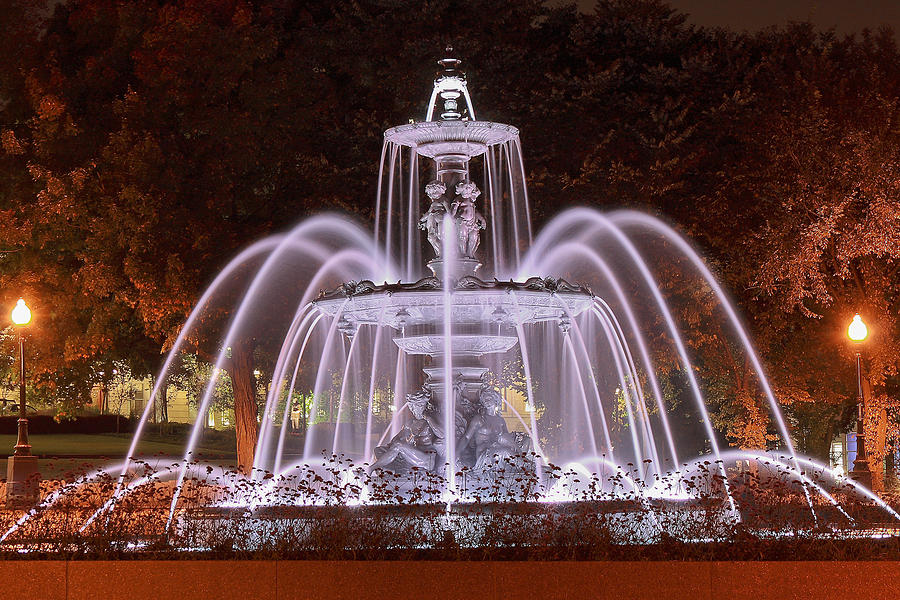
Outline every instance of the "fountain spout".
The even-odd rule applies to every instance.
[[[437,62],[441,68],[435,78],[425,121],[406,124],[389,129],[385,133],[386,148],[406,147],[416,154],[415,169],[419,170],[420,156],[433,161],[433,179],[425,188],[428,203],[423,214],[418,206],[418,195],[411,192],[409,197],[415,197],[420,229],[426,232],[428,241],[434,251],[432,260],[426,264],[437,279],[443,281],[446,272],[453,281],[466,277],[475,277],[482,263],[475,253],[481,245],[482,230],[486,229],[487,221],[476,206],[476,199],[485,191],[480,205],[482,210],[490,210],[494,274],[505,271],[505,256],[518,256],[516,249],[501,252],[498,236],[508,223],[497,219],[497,206],[511,198],[514,174],[509,172],[509,190],[503,190],[504,182],[495,172],[504,161],[509,162],[519,131],[510,125],[477,120],[464,73],[460,69],[461,60],[452,57],[452,48],[447,48],[447,57]],[[444,234],[453,237],[453,260],[442,255]],[[416,255],[410,227],[402,236],[407,236],[406,249],[410,256]],[[513,217],[511,227],[517,240],[519,228],[513,205],[507,214]],[[485,177],[482,191],[472,181],[474,176]],[[483,163],[473,172],[470,161],[480,158]],[[450,215],[448,231],[444,231],[444,215]],[[416,182],[418,175],[409,179]]]
[[[465,117],[470,120],[476,120],[475,113],[467,87],[465,73],[458,69],[461,63],[459,59],[449,57],[437,61],[442,68],[436,76],[433,93],[429,102],[426,121],[434,121],[435,110],[441,110],[438,106],[439,100],[442,104],[441,120],[448,121],[461,120]],[[453,48],[449,46],[446,50],[448,56],[452,54]],[[461,107],[461,98],[465,105]]]
[[[436,146],[434,155],[435,180],[427,185],[425,191],[431,203],[420,221],[420,228],[426,231],[428,240],[434,250],[435,258],[427,264],[435,276],[441,280],[448,269],[451,279],[457,279],[466,276],[474,276],[481,264],[474,255],[480,243],[480,231],[486,227],[486,221],[475,206],[475,201],[482,192],[469,179],[469,162],[474,154],[469,147],[465,129]],[[437,74],[429,104],[427,121],[432,121],[439,102],[443,103],[440,123],[452,124],[461,121],[466,113],[466,120],[476,118],[464,74],[459,69],[461,61],[455,58],[444,58],[437,62],[443,69]],[[451,266],[449,257],[442,256],[443,238],[448,235],[455,237],[458,248]],[[452,231],[445,229],[445,215],[452,217]],[[447,47],[448,55],[452,53],[452,48]]]

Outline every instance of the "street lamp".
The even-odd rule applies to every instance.
[[[867,457],[865,446],[864,421],[864,403],[861,374],[861,356],[860,345],[868,336],[868,328],[857,313],[853,318],[847,330],[848,337],[856,346],[857,388],[857,407],[858,407],[856,428],[857,444],[857,455],[849,477],[869,489],[872,487],[872,476]]]
[[[15,456],[29,456],[31,447],[28,441],[28,423],[26,415],[25,364],[23,328],[31,322],[32,315],[30,310],[23,299],[19,299],[11,313],[12,321],[17,327],[20,360],[19,379],[19,404],[18,437],[15,449]]]
[[[853,318],[848,328],[848,337],[855,342],[862,342],[868,337],[868,329],[858,313]]]
[[[29,505],[36,503],[39,493],[39,478],[37,464],[37,458],[31,454],[31,447],[28,441],[28,422],[26,415],[25,368],[23,328],[31,322],[31,312],[25,303],[23,299],[19,299],[11,313],[12,321],[17,326],[20,359],[19,372],[19,405],[18,436],[13,455],[8,458],[7,473],[7,491],[6,500],[8,505]]]

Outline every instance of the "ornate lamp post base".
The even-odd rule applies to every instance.
[[[6,503],[9,507],[22,506],[32,506],[39,500],[40,476],[38,469],[37,457],[32,455],[13,455],[8,458],[7,470]]]
[[[860,460],[859,459],[854,462],[854,468],[849,474],[850,478],[871,491],[872,488],[872,474],[868,464],[868,461],[864,459]]]
[[[854,470],[850,472],[850,478],[870,491],[872,488],[872,475],[866,464],[866,469],[861,469],[857,466]]]
[[[869,490],[873,490],[873,482],[872,475],[866,450],[865,437],[862,433],[863,429],[863,423],[861,418],[857,423],[857,455],[853,464],[853,469],[849,472],[849,477]]]

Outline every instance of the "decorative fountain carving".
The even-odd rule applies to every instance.
[[[441,417],[435,405],[431,401],[433,396],[429,390],[424,389],[407,395],[407,405],[413,416],[393,438],[388,444],[374,448],[376,459],[370,467],[371,472],[377,469],[385,469],[395,471],[402,471],[409,467],[416,467],[431,471],[438,471],[443,465],[445,444]]]
[[[426,195],[431,201],[430,207],[421,218],[419,222],[419,229],[427,231],[427,238],[435,253],[436,259],[441,257],[443,238],[444,217],[451,212],[451,206],[446,197],[447,186],[441,181],[432,181],[426,185],[425,190]]]
[[[511,467],[504,461],[513,457],[523,458],[531,449],[531,438],[522,432],[511,433],[500,413],[503,401],[501,393],[484,383],[474,398],[466,394],[467,380],[459,376],[453,386],[454,402],[454,430],[456,454],[456,468],[468,467],[483,475],[496,469]],[[443,417],[433,399],[434,393],[426,388],[407,395],[407,405],[413,417],[388,443],[375,448],[376,459],[370,467],[370,471],[381,469],[403,473],[413,466],[432,472],[440,472],[445,456],[445,443]]]
[[[474,447],[475,462],[473,466],[476,471],[485,471],[493,469],[502,464],[503,460],[528,452],[531,448],[531,440],[526,434],[517,435],[509,432],[505,421],[499,414],[503,400],[499,391],[486,385],[481,391],[478,400],[481,408],[469,421],[464,435],[458,443],[458,450],[463,450],[470,445]]]
[[[448,455],[456,462],[451,468],[468,467],[484,473],[494,470],[503,459],[532,449],[528,435],[511,433],[499,412],[503,402],[499,393],[485,384],[488,368],[480,364],[483,357],[505,354],[519,344],[518,327],[546,322],[568,326],[571,317],[589,311],[594,298],[589,289],[552,277],[533,277],[523,281],[484,280],[477,276],[481,235],[489,223],[475,205],[482,192],[470,178],[470,160],[518,134],[516,129],[504,125],[474,121],[474,110],[458,60],[448,59],[440,62],[444,69],[436,79],[426,122],[388,129],[386,139],[413,149],[419,155],[434,160],[434,177],[423,188],[430,204],[417,221],[435,255],[427,264],[435,275],[412,283],[376,284],[370,281],[350,282],[319,295],[314,304],[321,313],[339,319],[338,330],[350,337],[362,325],[388,326],[402,333],[392,339],[406,356],[429,356],[433,364],[424,368],[426,379],[423,390],[406,396],[413,418],[391,441],[376,448],[373,468],[405,472],[411,465],[438,472]],[[455,411],[457,428],[454,440],[444,440],[439,412]],[[453,236],[453,251],[447,254],[447,235]],[[438,450],[439,444],[452,445],[451,449]]]
[[[486,221],[475,205],[475,201],[481,193],[474,183],[467,181],[461,181],[456,186],[456,196],[451,206],[451,210],[455,220],[459,245],[459,256],[466,258],[473,259],[480,243],[480,232],[487,227]]]
[[[458,255],[464,259],[474,260],[476,252],[480,244],[480,231],[487,228],[487,222],[475,205],[475,201],[481,193],[476,184],[465,180],[458,182],[455,187],[456,194],[451,201],[446,197],[447,187],[444,181],[436,180],[425,185],[425,193],[432,203],[420,219],[418,228],[427,232],[427,238],[434,251],[436,260],[442,258],[445,218],[447,214],[452,215],[458,241]]]

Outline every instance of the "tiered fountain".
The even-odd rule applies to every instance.
[[[834,483],[835,473],[797,456],[757,355],[725,293],[688,243],[665,224],[640,212],[620,211],[607,215],[582,207],[558,216],[533,240],[518,129],[508,125],[478,120],[458,59],[442,59],[424,121],[387,129],[381,158],[374,238],[345,218],[325,215],[305,221],[288,233],[257,242],[234,259],[210,286],[180,332],[153,393],[154,400],[182,346],[222,295],[234,293],[235,281],[249,281],[221,346],[215,373],[224,367],[232,343],[257,335],[258,323],[278,321],[281,344],[262,417],[249,493],[241,482],[220,504],[247,510],[285,502],[280,492],[297,470],[322,468],[324,456],[339,455],[344,484],[390,476],[415,482],[423,472],[441,480],[443,504],[464,503],[473,499],[458,474],[481,483],[510,475],[531,477],[538,485],[528,493],[543,502],[570,502],[577,497],[577,479],[544,477],[550,464],[559,465],[609,494],[640,489],[643,497],[690,498],[681,476],[706,464],[721,476],[717,489],[726,511],[734,509],[727,466],[761,460],[798,482],[812,510],[811,491],[836,505],[828,491],[809,477],[811,470]],[[761,396],[766,399],[781,452],[721,451],[686,344],[653,272],[659,248],[648,253],[646,239],[661,240],[697,278],[697,287],[720,302],[722,316],[754,369]],[[684,381],[682,404],[692,404],[693,433],[674,435],[649,339],[668,343]],[[185,480],[205,477],[193,461],[217,384],[215,376],[200,399],[196,424],[176,474],[168,523],[174,522]],[[114,495],[83,527],[152,478],[128,479],[130,457],[122,466]],[[293,445],[290,423],[299,413],[305,434],[302,450]],[[128,456],[132,456],[154,404],[149,402]],[[271,298],[287,296],[294,312],[276,309]],[[520,382],[514,392],[507,376],[511,365]],[[317,499],[295,495],[290,502],[315,504]],[[365,490],[352,496],[353,503],[366,503]],[[44,501],[51,504],[67,492],[67,487]],[[857,491],[885,507],[865,489]]]
[[[481,236],[489,224],[476,205],[482,192],[472,180],[471,161],[518,140],[518,130],[508,125],[474,120],[474,109],[456,59],[445,59],[430,101],[427,121],[393,128],[384,133],[387,146],[410,148],[418,156],[434,161],[434,177],[424,188],[428,206],[416,225],[425,232],[435,257],[426,263],[432,274],[413,283],[377,284],[370,281],[352,282],[317,297],[315,309],[332,320],[351,343],[360,327],[390,328],[393,341],[405,357],[429,357],[422,389],[407,395],[414,420],[387,445],[376,447],[372,468],[399,470],[414,466],[445,472],[452,489],[455,473],[462,465],[482,471],[492,469],[500,459],[534,450],[543,458],[538,439],[524,433],[510,434],[503,418],[496,415],[503,402],[499,390],[490,386],[486,357],[506,354],[525,341],[524,331],[539,324],[554,324],[566,332],[574,319],[592,307],[594,300],[589,290],[558,279],[533,277],[522,282],[479,279]],[[488,205],[495,206],[503,200],[492,193],[496,187],[489,184]],[[536,432],[535,414],[530,411],[530,422],[522,423],[527,432]],[[495,270],[502,257],[493,256]],[[486,178],[498,176],[485,168]]]
[[[684,496],[679,474],[705,461],[724,476],[726,467],[685,342],[652,270],[655,259],[637,240],[652,236],[684,258],[708,293],[715,296],[755,372],[783,450],[773,462],[800,480],[806,477],[756,353],[725,293],[688,243],[660,220],[628,210],[606,215],[584,207],[555,217],[537,239],[533,239],[518,130],[510,125],[478,120],[458,59],[441,59],[424,120],[386,130],[379,177],[374,239],[343,217],[326,216],[309,219],[287,234],[258,242],[235,259],[209,288],[185,326],[170,355],[169,364],[220,292],[249,264],[252,277],[222,345],[217,368],[224,366],[230,344],[255,332],[255,322],[272,318],[269,295],[284,293],[286,280],[302,281],[293,301],[297,309],[283,325],[284,335],[262,417],[252,478],[272,473],[267,489],[273,492],[294,470],[322,464],[322,456],[344,456],[348,482],[359,472],[404,474],[423,470],[443,478],[446,502],[466,501],[468,492],[455,482],[460,469],[483,480],[516,470],[536,473],[544,500],[567,500],[572,489],[540,478],[547,464],[561,465],[602,483],[621,478],[661,496]],[[668,339],[682,372],[698,426],[692,436],[674,436],[648,339]],[[173,513],[195,449],[214,391],[215,379],[209,382],[176,482]],[[288,429],[300,388],[313,392],[304,411],[306,437],[302,451],[290,447]],[[523,411],[516,411],[500,373],[512,363],[520,373]],[[726,462],[754,460],[760,453],[731,454]],[[733,507],[726,476],[719,490]],[[257,496],[245,501],[255,507],[268,501]]]

